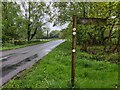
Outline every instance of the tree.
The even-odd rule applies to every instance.
[[[2,2],[2,40],[4,44],[5,42],[11,40],[13,38],[18,38],[19,37],[17,33],[17,28],[19,27],[15,26],[19,23],[18,17],[19,19],[20,7],[15,1],[15,3],[11,2]]]
[[[23,6],[26,14],[25,15],[27,21],[26,26],[27,24],[26,28],[27,26],[27,37],[28,41],[29,41],[34,38],[34,37],[37,33],[37,31],[42,30],[42,26],[46,24],[47,21],[43,23],[43,21],[45,14],[48,14],[49,13],[49,9],[47,5],[46,7],[46,4],[43,2],[38,2],[40,3],[36,2],[26,2],[22,3]],[[28,8],[27,6],[28,4]]]

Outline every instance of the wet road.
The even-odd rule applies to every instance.
[[[50,52],[51,50],[60,44],[64,42],[64,40],[54,40],[56,41],[52,41],[45,43],[36,45],[23,48],[12,50],[5,51],[1,52],[0,50],[0,55],[2,52],[2,56],[0,58],[0,79],[1,83],[0,81],[0,86],[7,82],[21,71],[26,69],[33,65],[35,63]]]

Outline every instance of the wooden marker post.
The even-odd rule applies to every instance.
[[[75,69],[76,55],[76,16],[74,14],[73,18],[73,22],[72,31],[72,61],[71,74],[71,81],[72,87],[74,87],[75,75]]]
[[[107,19],[105,18],[82,18],[78,17],[75,15],[73,16],[73,20],[72,33],[72,60],[71,73],[71,81],[72,87],[74,87],[75,77],[75,69],[76,55],[76,25],[79,24],[85,25],[89,25],[94,24],[92,25],[97,25],[101,26],[106,25],[107,21]]]

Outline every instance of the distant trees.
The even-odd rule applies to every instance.
[[[54,30],[50,32],[50,38],[59,38],[60,32],[61,31],[55,30]]]

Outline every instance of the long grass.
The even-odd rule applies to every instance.
[[[7,50],[16,49],[20,48],[24,48],[25,47],[34,45],[44,43],[49,41],[35,41],[37,42],[33,42],[25,43],[21,45],[16,45],[8,43],[3,46],[0,47],[0,50],[4,50],[2,51]]]
[[[63,43],[52,51],[35,65],[31,68],[25,71],[18,75],[13,79],[9,81],[5,86],[4,84],[4,88],[70,88],[71,86],[70,82],[71,80],[71,44],[70,42],[67,42]],[[80,56],[87,53],[77,51],[76,71],[75,84],[75,88],[117,88],[118,84],[118,65],[116,64],[103,61],[92,60],[87,58],[80,58],[83,56]]]

